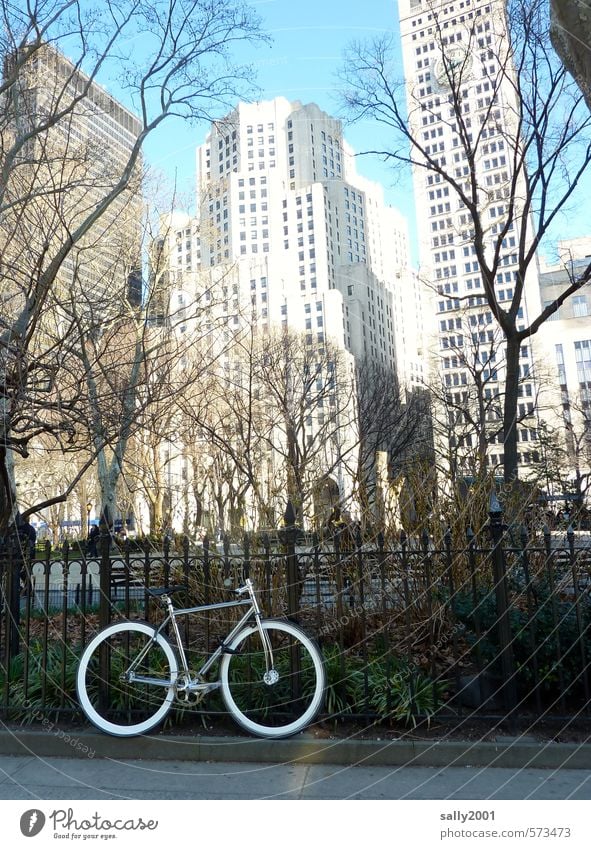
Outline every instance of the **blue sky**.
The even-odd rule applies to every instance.
[[[397,0],[364,0],[360,2],[328,0],[256,0],[251,4],[262,18],[262,25],[272,38],[272,45],[249,49],[246,60],[253,64],[257,72],[262,100],[282,95],[291,100],[316,103],[328,113],[342,117],[339,104],[337,71],[342,64],[344,50],[352,40],[368,38],[386,32],[399,37]],[[203,142],[208,126],[191,126],[179,120],[165,125],[155,133],[146,146],[146,156],[150,163],[176,181],[180,192],[187,193],[193,191],[195,175],[195,147]],[[411,177],[372,156],[358,156],[357,171],[383,184],[387,202],[399,208],[408,219],[414,262],[418,260],[414,243],[416,226]],[[582,205],[558,221],[553,233],[555,239],[586,235],[591,231]],[[345,120],[345,136],[358,154],[375,143],[376,126],[366,122],[348,126]],[[585,182],[591,193],[591,174]],[[402,61],[399,53],[400,73],[402,77]]]

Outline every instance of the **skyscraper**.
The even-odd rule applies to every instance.
[[[117,403],[117,391],[106,392],[101,379],[110,370],[103,356],[108,335],[116,352],[118,370],[112,382],[122,385],[134,351],[132,333],[141,299],[141,160],[130,175],[132,157],[142,122],[52,46],[34,44],[3,57],[3,83],[0,113],[0,141],[2,153],[2,175],[0,179],[0,292],[4,341],[3,374],[9,374],[11,416],[4,417],[13,429],[25,433],[15,443],[21,456],[16,474],[27,474],[27,454],[39,453],[43,475],[32,475],[34,496],[27,499],[30,504],[47,500],[43,488],[51,477],[51,464],[61,451],[82,442],[81,430],[88,424],[88,446],[104,423],[97,424],[100,415]],[[87,412],[94,403],[95,417]],[[60,467],[55,479],[64,478]],[[44,454],[50,446],[56,453]]]
[[[503,462],[502,399],[505,364],[503,336],[484,295],[483,281],[474,243],[476,237],[472,217],[452,186],[453,181],[469,193],[475,185],[482,231],[479,235],[491,255],[499,251],[494,291],[503,308],[509,309],[514,295],[519,239],[529,239],[520,216],[527,193],[523,168],[516,169],[514,152],[520,141],[515,119],[518,114],[504,4],[498,0],[399,0],[402,47],[410,126],[424,152],[413,169],[422,279],[432,291],[432,342],[433,359],[445,412],[450,447],[458,453],[459,470],[468,473],[473,470],[474,449],[478,449],[478,459],[494,467]],[[521,347],[520,364],[519,437],[525,444],[518,460],[525,466],[534,458],[536,430],[532,351],[528,343]],[[524,297],[516,317],[518,325],[526,323],[528,313],[538,314],[540,300],[534,262],[525,281]],[[422,167],[429,156],[429,167]]]
[[[591,299],[584,286],[563,304],[542,327],[535,342],[540,358],[545,354],[548,378],[543,388],[548,412],[545,423],[547,434],[545,450],[547,488],[568,498],[569,493],[578,498],[580,504],[588,492],[591,479],[591,336],[589,318],[591,314]],[[591,237],[559,242],[558,247],[559,262],[553,266],[541,266],[540,287],[544,306],[554,301],[569,283],[586,269],[591,261]]]
[[[119,181],[141,129],[141,121],[51,45],[44,45],[23,62],[19,53],[4,59],[4,77],[14,79],[3,102],[3,149],[16,152],[4,198],[16,198],[16,205],[5,204],[2,222],[14,267],[22,267],[25,277],[41,256],[49,255],[61,243],[67,243],[69,236]],[[126,297],[134,306],[141,302],[140,233],[142,208],[140,163],[129,185],[97,220],[88,234],[77,242],[62,264],[60,277],[66,287],[76,286],[86,296]]]
[[[414,385],[422,379],[420,295],[417,280],[409,268],[407,227],[399,212],[386,206],[380,186],[358,175],[353,153],[344,138],[341,122],[312,104],[304,105],[281,97],[269,102],[241,104],[222,120],[215,122],[197,153],[197,217],[174,214],[163,225],[162,255],[167,257],[171,316],[189,313],[194,302],[210,305],[213,345],[220,342],[220,364],[234,374],[230,351],[224,363],[223,342],[253,325],[259,335],[272,337],[279,330],[298,334],[307,346],[320,352],[316,362],[321,363],[325,345],[338,352],[340,381],[347,372],[343,383],[307,411],[305,440],[310,442],[332,416],[339,435],[326,441],[326,448],[344,454],[358,444],[353,392],[355,364],[369,363],[393,374],[397,371],[402,384]],[[346,470],[342,462],[334,472],[341,499],[351,494],[351,456]],[[322,374],[318,374],[318,385],[333,386],[333,376]],[[325,472],[334,466],[328,455],[322,465]],[[180,322],[189,332],[192,323]]]
[[[401,214],[384,204],[381,187],[356,173],[353,152],[344,140],[341,122],[323,112],[314,104],[304,105],[278,98],[269,102],[240,105],[224,119],[213,124],[205,143],[197,149],[199,215],[194,223],[187,218],[180,227],[170,226],[169,262],[177,279],[186,279],[197,268],[217,268],[237,262],[240,285],[257,304],[261,323],[288,324],[336,338],[359,360],[365,358],[389,368],[399,367],[402,378],[420,373],[421,340],[414,337],[420,325],[420,301],[417,284],[409,269],[407,226]],[[404,338],[404,326],[411,343],[397,348],[397,337]],[[268,281],[262,289],[260,279]]]

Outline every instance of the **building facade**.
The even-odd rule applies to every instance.
[[[200,200],[201,261],[204,267],[239,261],[243,266],[264,267],[273,283],[265,316],[271,322],[296,321],[302,303],[320,298],[327,304],[321,311],[326,333],[343,343],[357,359],[366,357],[389,368],[397,367],[396,330],[403,325],[421,326],[402,317],[402,308],[416,309],[415,298],[401,298],[402,284],[413,285],[408,270],[408,240],[406,224],[398,212],[384,205],[381,187],[356,174],[353,153],[344,139],[341,122],[323,112],[314,104],[305,105],[280,98],[267,102],[240,106],[213,128],[198,152],[198,193]],[[405,349],[418,360],[416,352],[409,346]]]
[[[407,224],[398,211],[385,206],[381,187],[357,174],[352,151],[344,139],[341,122],[316,107],[278,98],[269,102],[242,104],[213,126],[197,152],[197,216],[176,214],[163,222],[161,244],[167,259],[171,315],[183,305],[204,303],[211,318],[210,329],[220,348],[219,366],[234,374],[231,348],[224,350],[224,344],[255,329],[258,335],[273,340],[278,333],[298,335],[309,348],[324,352],[330,347],[339,362],[339,382],[318,407],[306,410],[303,444],[311,445],[331,416],[340,422],[325,445],[348,459],[339,463],[327,455],[322,463],[331,473],[329,500],[347,502],[354,489],[352,457],[358,441],[355,407],[355,365],[366,362],[398,375],[401,385],[411,387],[422,382],[424,370],[420,286],[409,265]],[[331,385],[332,376],[319,374],[317,384]],[[273,438],[278,446],[285,437],[280,426]]]
[[[25,254],[29,250],[32,257],[52,253],[42,246],[44,242],[57,245],[64,242],[118,184],[142,128],[141,121],[98,84],[92,81],[63,55],[49,45],[43,45],[22,65],[16,55],[5,57],[4,75],[9,76],[16,61],[18,73],[10,89],[10,101],[4,103],[3,147],[6,151],[15,142],[19,151],[7,190],[8,196],[15,190],[27,205],[27,215],[11,216],[9,205],[3,217],[5,226],[12,228],[11,242],[19,252],[18,260],[26,268]],[[59,275],[65,287],[75,288],[90,300],[108,302],[120,297],[137,307],[142,299],[141,269],[141,227],[142,207],[140,159],[128,188],[117,196],[84,238],[78,240],[61,266]],[[19,140],[30,134],[30,139],[21,147]]]
[[[504,4],[495,0],[401,0],[399,7],[402,47],[410,126],[424,153],[413,169],[420,256],[420,277],[431,292],[432,385],[441,401],[440,429],[445,446],[442,453],[452,457],[459,473],[472,474],[475,466],[499,467],[503,461],[502,407],[505,364],[503,336],[484,295],[483,281],[474,245],[474,227],[470,213],[452,186],[452,181],[469,193],[477,185],[477,201],[484,242],[492,258],[498,251],[495,293],[501,307],[508,310],[513,299],[518,265],[517,248],[521,236],[520,197],[526,197],[524,173],[514,174],[511,141],[515,139],[516,104],[508,46]],[[530,344],[523,344],[520,354],[520,394],[518,412],[519,464],[524,468],[536,460],[537,423],[535,369]],[[540,302],[535,263],[531,264],[525,284],[523,300],[517,313],[517,326],[525,326],[529,315],[538,315]],[[509,203],[514,177],[518,187]]]
[[[141,240],[143,201],[141,191],[141,159],[129,183],[80,239],[76,230],[89,220],[111,191],[116,192],[142,128],[140,120],[50,45],[43,45],[25,59],[21,54],[6,55],[3,68],[5,85],[0,133],[5,161],[0,219],[0,296],[6,309],[3,317],[24,315],[32,292],[44,306],[34,330],[38,362],[48,364],[39,390],[41,401],[36,397],[37,385],[30,387],[33,400],[50,411],[58,398],[65,408],[77,400],[81,381],[91,373],[82,362],[90,339],[97,340],[109,322],[127,316],[132,322],[142,301]],[[63,486],[65,459],[56,451],[48,456],[45,442],[31,442],[29,454],[38,453],[41,459],[20,460],[15,471],[20,499],[25,505],[46,500]],[[86,501],[92,495],[93,511],[100,512],[100,501],[94,481],[84,494],[82,485],[59,520],[85,534]],[[93,363],[95,380],[100,382],[103,363]],[[40,291],[43,275],[48,275],[47,291]]]
[[[538,361],[544,359],[546,363],[542,392],[548,445],[545,450],[548,455],[546,465],[551,469],[558,465],[557,474],[547,484],[552,496],[575,494],[582,500],[591,486],[591,296],[584,286],[576,294],[571,295],[540,329],[535,343]],[[539,278],[543,306],[554,301],[574,279],[589,267],[591,260],[591,238],[558,243],[559,261],[553,265],[543,264]],[[552,451],[557,457],[549,456]]]

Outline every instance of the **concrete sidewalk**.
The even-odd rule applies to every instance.
[[[0,756],[0,800],[100,800],[197,800],[227,799],[288,800],[296,799],[449,800],[459,799],[474,800],[528,799],[539,800],[591,799],[591,772],[584,770],[558,770],[452,767],[441,768],[415,767],[358,766],[239,763],[235,762],[215,763],[165,760],[65,758],[32,756]]]
[[[39,729],[4,726],[0,733],[0,799],[448,799],[591,799],[591,744],[540,743],[524,737],[500,738],[495,742],[317,739],[313,728],[288,740],[267,741],[255,738],[224,736],[182,736],[154,733],[143,737],[117,738],[84,729],[75,730],[50,723]]]

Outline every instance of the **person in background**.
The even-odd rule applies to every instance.
[[[35,552],[36,540],[37,536],[35,528],[31,524],[28,518],[21,519],[18,525],[18,533],[23,545],[23,552],[27,551],[30,558],[34,558]]]
[[[100,533],[98,525],[92,525],[88,538],[87,551],[87,555],[91,557],[98,557],[97,545]]]

